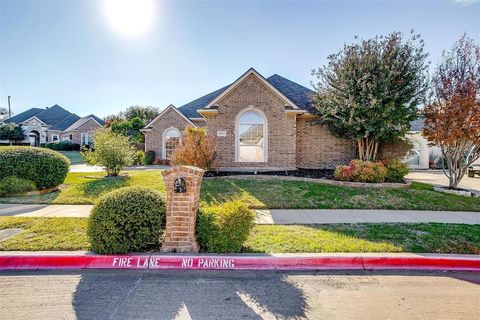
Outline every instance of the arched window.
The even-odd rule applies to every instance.
[[[169,128],[164,132],[163,139],[163,158],[166,159],[171,159],[171,155],[173,151],[180,143],[181,138],[181,134],[179,130],[175,128]]]
[[[240,114],[240,117],[236,119],[238,120],[237,129],[237,160],[241,162],[265,162],[267,157],[266,154],[266,142],[267,138],[266,119],[264,115],[257,111],[253,110],[253,108],[248,108],[250,109]]]

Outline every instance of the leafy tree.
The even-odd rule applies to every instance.
[[[94,150],[86,150],[82,151],[82,155],[89,165],[97,165],[105,167],[108,177],[117,176],[124,167],[132,164],[136,153],[135,149],[131,144],[128,138],[120,134],[113,132],[109,129],[106,128],[96,129],[94,136]]]
[[[1,122],[7,118],[8,114],[8,110],[5,108],[1,107],[0,110],[0,122]]]
[[[204,128],[196,128],[189,126],[183,132],[181,144],[175,148],[172,154],[172,163],[177,166],[180,165],[190,165],[205,169],[212,168],[215,162],[216,154],[216,147],[212,136],[208,136]]]
[[[104,127],[105,126],[107,128],[111,127],[113,123],[124,120],[122,116],[113,114],[112,114],[104,117],[103,119],[105,123]]]
[[[111,130],[116,133],[119,134],[126,136],[128,135],[129,131],[133,130],[132,129],[132,126],[130,122],[126,120],[122,120],[114,122],[111,125]]]
[[[136,117],[129,121],[125,120],[116,121],[111,124],[111,128],[113,132],[126,136],[130,138],[134,141],[143,142],[144,138],[143,134],[140,131],[145,125],[143,121],[140,118]]]
[[[425,121],[424,136],[433,144],[439,146],[448,166],[448,171],[443,171],[449,179],[449,188],[456,189],[470,165],[480,158],[480,48],[473,40],[463,35],[448,52],[444,52],[441,61],[437,67],[432,80],[432,102],[425,109]]]
[[[18,125],[10,123],[8,124],[0,124],[0,140],[8,140],[12,146],[13,142],[22,141],[26,138],[25,133],[22,127]]]
[[[395,32],[385,36],[379,36],[347,45],[339,52],[328,56],[329,64],[311,72],[319,81],[314,86],[317,92],[314,96],[315,105],[321,116],[319,123],[327,125],[334,135],[341,138],[354,140],[357,144],[359,159],[374,161],[377,155],[379,145],[395,140],[403,136],[409,130],[410,122],[416,118],[417,106],[423,102],[427,88],[426,73],[427,66],[426,61],[427,55],[424,51],[424,43],[420,36],[413,34],[405,41],[401,32]]]
[[[135,105],[127,108],[125,111],[121,112],[122,117],[127,120],[131,120],[135,118],[139,118],[146,124],[150,123],[150,122],[160,114],[160,112],[159,108],[151,106],[145,106]]]

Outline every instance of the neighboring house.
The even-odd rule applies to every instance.
[[[77,115],[66,110],[58,105],[53,106],[45,109],[39,108],[32,108],[4,121],[6,123],[14,123],[20,125],[24,130],[27,137],[26,142],[33,146],[38,146],[42,143],[61,141],[69,141],[83,145],[89,145],[92,141],[93,131],[103,126],[104,121],[94,115],[89,115],[81,118]]]
[[[440,147],[436,146],[429,146],[427,139],[423,137],[422,133],[424,126],[424,117],[421,113],[416,120],[411,123],[411,127],[407,137],[412,143],[413,147],[408,154],[405,161],[408,166],[413,169],[429,169],[431,164],[434,165],[441,165],[442,153]],[[480,159],[473,163],[478,167],[480,164]]]
[[[420,114],[411,124],[410,131],[406,134],[407,138],[411,141],[413,147],[409,152],[407,156],[405,161],[408,166],[413,169],[429,169],[430,162],[435,163],[435,162],[441,154],[439,147],[429,147],[427,139],[423,137],[422,133],[424,126],[424,116]]]
[[[290,170],[300,168],[326,168],[333,169],[336,165],[346,163],[354,157],[355,146],[352,141],[335,138],[325,126],[310,124],[318,116],[310,98],[314,92],[309,89],[278,75],[265,78],[254,69],[250,69],[231,84],[208,94],[178,108],[171,105],[142,130],[145,134],[145,151],[155,151],[157,159],[169,159],[174,148],[180,143],[183,130],[188,126],[198,126],[207,128],[208,134],[215,137],[217,145],[217,170]]]

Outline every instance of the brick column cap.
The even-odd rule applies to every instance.
[[[203,176],[205,170],[202,169],[194,166],[175,166],[170,169],[164,170],[162,173],[164,178],[171,174],[181,173],[194,175],[197,176]]]

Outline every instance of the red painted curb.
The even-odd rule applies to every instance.
[[[0,270],[34,270],[57,269],[152,269],[156,270],[173,269],[196,270],[385,270],[392,269],[415,270],[447,270],[470,271],[480,271],[480,257],[469,258],[449,257],[430,257],[414,256],[410,257],[392,256],[322,256],[318,257],[260,256],[218,256],[196,255],[189,256],[169,255],[11,255],[9,256],[0,256]]]

